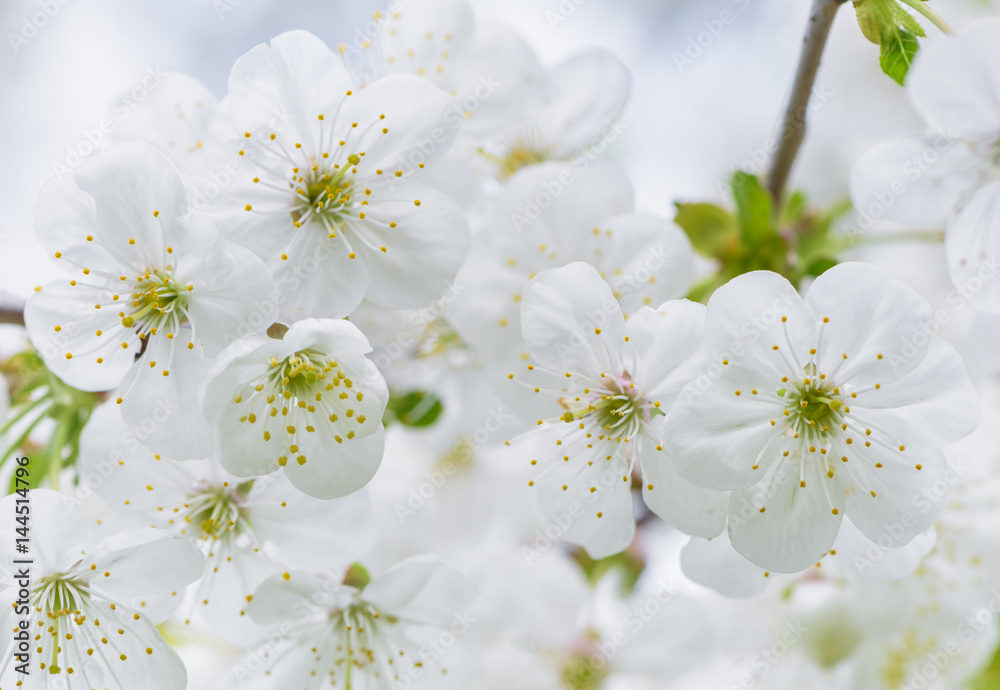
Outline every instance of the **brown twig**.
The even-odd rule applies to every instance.
[[[5,324],[24,325],[24,320],[23,311],[20,309],[5,307],[0,307],[0,324]]]
[[[776,204],[780,201],[799,150],[805,136],[808,105],[829,33],[838,10],[847,0],[813,0],[811,11],[791,92],[780,129],[780,142],[772,160],[766,182],[767,188]]]

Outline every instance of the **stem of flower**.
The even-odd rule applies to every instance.
[[[805,136],[807,107],[830,30],[838,10],[847,0],[813,0],[809,21],[806,30],[795,76],[780,130],[781,140],[772,160],[766,183],[767,188],[775,202],[775,209],[779,208],[781,199],[791,170]]]
[[[953,34],[954,31],[943,18],[927,5],[924,0],[898,0],[913,9],[926,18],[945,34]]]
[[[939,230],[903,230],[891,232],[869,233],[857,238],[845,242],[839,250],[840,251],[868,244],[876,244],[901,241],[906,242],[920,242],[941,243],[944,239],[944,233]]]

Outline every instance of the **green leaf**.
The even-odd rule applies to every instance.
[[[755,247],[771,237],[777,234],[772,218],[772,203],[770,195],[761,185],[758,177],[737,170],[732,177],[732,191],[737,207],[743,241],[748,247]]]
[[[436,396],[428,392],[420,390],[416,390],[401,394],[391,393],[383,419],[386,425],[394,422],[413,427],[426,427],[434,423],[443,411],[443,404]]]
[[[729,211],[712,203],[676,203],[677,212],[674,219],[675,223],[684,230],[696,252],[706,257],[717,258],[727,251],[727,246],[738,241],[739,232],[736,220]]]
[[[898,28],[889,39],[883,40],[880,47],[880,65],[884,73],[888,75],[899,84],[903,85],[915,55],[919,48],[917,37],[911,32]]]
[[[902,86],[914,57],[919,48],[918,37],[925,37],[925,31],[915,17],[898,4],[897,0],[855,0],[854,4],[859,25],[866,38],[880,46],[880,66],[885,73]]]
[[[836,259],[831,257],[823,257],[812,262],[804,269],[804,274],[810,276],[817,277],[834,266],[838,263]]]

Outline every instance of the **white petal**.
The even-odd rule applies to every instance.
[[[465,63],[477,37],[474,14],[467,0],[410,0],[395,6],[392,16],[392,29],[379,32],[386,72],[393,73],[419,74],[443,89],[453,84],[466,67]]]
[[[657,451],[652,439],[644,438],[640,460],[642,472],[642,485],[643,499],[648,508],[677,529],[687,534],[707,538],[717,537],[725,529],[729,497],[727,493],[699,487],[688,482],[679,475],[672,459],[664,451]]]
[[[71,286],[68,281],[58,281],[45,286],[42,290],[32,293],[25,306],[25,322],[33,344],[53,372],[71,386],[85,391],[106,391],[114,388],[132,367],[139,342],[138,337],[130,331],[120,339],[125,332],[117,313],[107,308],[97,310],[91,293],[83,285]],[[120,342],[127,342],[130,348],[122,349]],[[102,336],[95,336],[101,330]]]
[[[102,151],[87,160],[87,164],[79,169],[76,179],[78,187],[94,197],[98,230],[93,241],[102,245],[114,255],[127,257],[133,270],[138,274],[145,266],[161,266],[172,222],[187,211],[187,203],[180,177],[168,159],[151,145],[140,142],[127,142]]]
[[[469,240],[467,223],[461,209],[446,195],[431,188],[414,185],[404,185],[392,191],[380,194],[366,207],[366,215],[371,221],[355,221],[350,224],[355,233],[365,238],[365,242],[353,242],[355,251],[365,260],[370,276],[366,296],[372,303],[391,308],[413,308],[424,307],[439,297],[448,287],[466,256]],[[386,227],[391,223],[396,223],[396,227]]]
[[[668,411],[682,388],[704,371],[705,365],[702,341],[704,331],[705,309],[702,305],[685,300],[677,300],[663,303],[654,311],[648,308],[642,308],[631,316],[625,324],[630,346],[625,350],[634,354],[635,365],[630,367],[633,380],[639,383],[646,399],[659,401],[664,412]],[[626,362],[631,361],[631,355],[625,354]]]
[[[613,251],[617,238],[608,238],[604,224],[611,219],[631,214],[634,202],[634,190],[627,176],[616,164],[600,160],[583,171],[571,164],[553,161],[527,167],[517,172],[506,184],[503,191],[491,207],[484,230],[509,251],[529,252],[554,261],[548,265],[554,267],[576,260],[599,264],[604,252]],[[594,228],[605,231],[594,234]]]
[[[795,371],[789,371],[794,361],[790,357],[798,357],[800,361],[808,359],[808,350],[816,346],[816,321],[790,283],[778,274],[766,271],[754,271],[734,278],[714,292],[708,304],[706,320],[706,347],[712,364],[725,359],[732,363],[744,363],[775,381],[786,375],[798,375]],[[778,344],[780,351],[771,349]]]
[[[344,497],[364,487],[371,480],[381,463],[384,447],[384,429],[379,421],[376,432],[362,438],[347,439],[337,444],[332,436],[318,433],[304,435],[301,442],[302,454],[308,459],[303,465],[291,459],[285,467],[285,475],[301,491],[317,498],[328,499]]]
[[[930,446],[938,448],[961,439],[973,432],[978,424],[982,413],[981,405],[961,359],[955,350],[940,338],[933,338],[930,343],[926,357],[905,377],[895,382],[861,392],[851,403],[851,415],[859,424],[872,429],[876,441],[889,447],[889,453],[895,453],[898,445]]]
[[[1000,23],[994,19],[973,24],[956,36],[928,42],[922,49],[911,76],[908,90],[913,104],[931,125],[954,136],[996,135],[1000,119]]]
[[[816,278],[804,300],[818,322],[828,317],[830,322],[822,324],[817,346],[821,370],[840,384],[850,381],[857,383],[891,382],[899,379],[921,362],[930,339],[922,329],[932,321],[932,310],[928,302],[907,285],[889,277],[871,264],[850,262],[839,264]]]
[[[546,531],[556,529],[561,540],[580,545],[594,558],[601,558],[621,552],[631,544],[635,533],[629,464],[619,451],[618,444],[607,442],[595,443],[591,456],[581,453],[570,455],[568,461],[560,454],[544,456],[553,435],[565,435],[565,423],[558,422],[541,428],[546,437],[535,449],[542,472],[535,481],[539,507],[548,524]],[[523,437],[527,440],[539,432],[531,432]]]
[[[454,108],[455,101],[449,94],[431,84],[429,80],[410,75],[389,75],[370,84],[347,100],[341,117],[348,123],[358,122],[358,129],[368,128],[367,132],[355,137],[351,144],[366,154],[356,167],[360,174],[374,175],[375,169],[381,169],[387,174],[402,170],[405,178],[420,172],[419,163],[432,165],[435,158],[444,156],[450,147],[458,130],[459,118],[445,118],[446,113]]]
[[[630,78],[628,70],[622,62],[609,52],[601,50],[592,50],[569,59],[552,70],[549,75],[552,92],[546,96],[550,104],[544,115],[544,126],[554,141],[559,142],[552,155],[565,156],[593,144],[603,129],[622,113],[630,91]]]
[[[868,230],[873,221],[882,220],[893,221],[909,227],[933,227],[943,224],[962,195],[976,184],[977,162],[964,143],[939,134],[929,133],[884,141],[866,152],[853,167],[850,179],[851,200],[860,215],[864,230]]]
[[[1000,253],[1000,180],[994,180],[977,189],[970,198],[964,201],[948,228],[945,238],[945,242],[952,281],[958,288],[958,295],[949,295],[949,302],[955,299],[972,301],[979,309],[995,313],[1000,311],[1000,290],[997,286],[998,265],[997,258]]]
[[[945,494],[934,493],[949,484],[944,480],[949,468],[941,451],[907,451],[909,462],[885,461],[880,468],[874,467],[878,456],[871,456],[863,449],[860,454],[837,468],[844,490],[848,518],[863,535],[883,548],[896,549],[907,545],[916,537],[931,528],[935,518],[944,506]],[[920,464],[921,470],[915,470],[915,464]]]
[[[676,226],[660,217],[644,214],[633,214],[609,219],[601,223],[601,231],[613,233],[610,248],[603,251],[601,256],[591,260],[602,272],[628,317],[642,306],[654,307],[666,300],[683,297],[691,286],[695,272],[694,254],[687,236]]]
[[[342,60],[314,35],[304,31],[290,31],[275,37],[268,44],[260,44],[239,58],[234,65],[229,80],[229,92],[233,120],[237,127],[253,132],[259,131],[276,132],[285,140],[297,141],[310,150],[317,150],[312,139],[312,126],[319,114],[333,114],[354,84]]]
[[[198,390],[211,365],[199,346],[189,350],[184,344],[188,339],[179,334],[177,338],[170,340],[155,336],[144,354],[122,381],[122,417],[129,426],[140,429],[147,446],[167,457],[184,459],[205,458],[213,451],[213,431],[196,403]],[[155,362],[156,368],[147,366]]]
[[[314,223],[308,223],[293,232],[292,238],[282,251],[289,259],[280,261],[271,256],[269,264],[273,272],[276,290],[279,294],[280,316],[290,321],[313,317],[340,318],[347,315],[359,305],[371,283],[367,262],[363,259],[351,259],[340,240],[328,238],[326,231]],[[267,232],[272,232],[277,228],[270,228]]]
[[[780,428],[771,422],[782,418],[783,406],[754,396],[752,390],[766,391],[774,383],[752,370],[720,365],[713,373],[719,373],[714,382],[706,374],[687,385],[669,412],[663,432],[663,446],[674,460],[680,475],[699,486],[719,490],[747,487],[757,483],[761,476],[782,450]]]
[[[621,310],[610,289],[594,268],[586,264],[578,262],[544,272],[535,277],[525,289],[522,304],[522,333],[532,355],[539,363],[550,368],[597,377],[603,372],[618,374],[621,370],[621,361],[618,352],[625,343],[625,326]]]
[[[807,486],[800,486],[799,464],[791,461],[775,464],[761,483],[748,489],[732,491],[729,509],[729,535],[735,549],[753,563],[770,571],[785,573],[798,572],[818,562],[831,548],[839,530],[844,511],[844,497],[838,479],[828,479],[820,464],[806,460],[802,479]]]
[[[154,145],[178,165],[182,163],[204,144],[213,139],[217,129],[221,129],[216,121],[218,100],[206,85],[191,75],[179,72],[165,71],[161,73],[157,70],[158,82],[154,88],[147,90],[140,107],[131,108],[127,116],[119,118],[111,135],[112,141],[142,140]]]
[[[113,598],[127,602],[137,598],[169,594],[199,579],[205,571],[205,558],[190,540],[173,536],[161,530],[144,529],[120,532],[103,540],[87,554],[82,570],[86,580],[94,587],[110,594]]]
[[[336,500],[320,500],[304,496],[279,474],[258,481],[267,485],[259,494],[250,494],[253,501],[251,516],[254,533],[260,540],[272,542],[281,557],[294,567],[328,569],[345,565],[364,556],[375,542],[375,526],[372,514],[371,500],[364,491]],[[337,525],[337,530],[331,530],[330,525]]]
[[[264,332],[275,317],[274,286],[270,272],[261,260],[249,250],[226,240],[219,240],[200,251],[198,266],[190,267],[186,256],[178,262],[174,276],[179,283],[193,286],[186,309],[208,356],[213,357],[227,345],[243,335]],[[198,271],[192,275],[188,273],[193,269]]]
[[[853,523],[849,513],[847,519],[843,522],[834,547],[837,552],[835,558],[845,564],[845,570],[856,573],[861,576],[892,582],[913,574],[925,557],[934,549],[937,539],[936,531],[932,529],[916,537],[905,546],[896,547],[894,534],[899,530],[889,523],[886,533],[878,538],[874,543],[863,535]]]
[[[752,597],[763,592],[768,584],[768,578],[764,576],[765,571],[752,563],[738,553],[730,542],[728,533],[724,533],[712,539],[693,538],[681,549],[680,562],[683,573],[694,582],[714,590],[727,597],[738,598]]]
[[[28,557],[35,561],[34,570],[39,577],[68,570],[78,561],[91,536],[91,531],[75,503],[68,497],[47,489],[34,489],[29,492],[30,510],[28,519],[29,551],[28,556],[15,554],[15,529],[21,526],[17,521],[18,500],[24,500],[17,494],[10,494],[0,500],[0,513],[8,526],[6,530],[8,537],[0,547],[0,556],[5,564],[9,564],[11,560]]]
[[[443,627],[452,623],[456,617],[464,614],[477,596],[477,587],[469,578],[431,556],[418,556],[404,561],[378,576],[363,590],[362,597],[381,611],[415,622]]]

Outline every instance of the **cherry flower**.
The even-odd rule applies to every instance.
[[[680,530],[709,538],[724,529],[725,494],[693,486],[678,474],[672,458],[664,451],[660,426],[678,393],[699,370],[704,306],[683,300],[667,302],[655,309],[641,308],[626,322],[610,288],[590,265],[577,262],[541,273],[528,284],[522,305],[522,331],[533,360],[524,379],[513,373],[508,378],[524,381],[535,394],[554,395],[549,419],[538,419],[537,428],[510,442],[514,452],[529,461],[537,473],[529,482],[539,493],[539,504],[544,512],[572,517],[560,538],[583,545],[594,558],[615,554],[628,546],[635,533],[631,492],[633,471],[638,463],[642,470],[643,497],[648,507]]]
[[[206,85],[191,75],[180,72],[169,71],[162,74],[160,83],[148,92],[144,100],[138,105],[132,103],[126,118],[119,109],[130,106],[118,104],[112,106],[112,114],[120,121],[108,137],[112,142],[145,141],[155,146],[177,165],[182,165],[201,149],[232,136],[226,125],[225,116],[219,109],[218,100]]]
[[[913,512],[912,500],[942,477],[948,468],[940,448],[969,434],[979,421],[980,405],[960,359],[950,346],[924,329],[933,320],[930,306],[912,290],[865,263],[845,263],[828,270],[814,282],[803,300],[783,277],[762,270],[739,276],[718,290],[709,301],[705,329],[710,368],[686,387],[667,420],[663,444],[676,460],[679,474],[701,487],[730,491],[728,534],[736,550],[759,567],[778,572],[796,572],[819,560],[833,545],[845,514],[867,539],[876,542],[892,525],[901,525],[893,543],[901,547],[929,528],[942,503]]]
[[[634,190],[622,171],[611,163],[595,163],[584,171],[567,163],[551,162],[527,168],[514,176],[491,206],[475,238],[472,250],[456,281],[461,290],[444,313],[464,340],[475,346],[487,361],[497,362],[509,369],[512,360],[527,357],[521,337],[520,310],[523,292],[530,279],[541,272],[579,260],[593,265],[610,286],[627,317],[643,306],[654,307],[667,300],[685,296],[694,278],[694,255],[689,241],[682,231],[667,220],[633,211]]]
[[[331,502],[303,496],[281,474],[254,480],[235,477],[221,469],[215,457],[202,460],[175,460],[155,454],[140,444],[121,419],[113,405],[106,404],[96,409],[81,437],[79,473],[96,484],[95,491],[126,523],[133,520],[186,538],[203,551],[207,559],[205,575],[192,590],[192,608],[205,617],[214,630],[234,642],[252,643],[254,637],[244,611],[256,586],[288,567],[330,568],[344,566],[366,554],[376,539],[370,502],[364,492]],[[189,623],[193,614],[189,608],[184,617]]]
[[[621,61],[608,51],[593,49],[570,58],[533,78],[530,91],[523,98],[520,112],[509,120],[504,128],[482,146],[482,154],[494,162],[498,175],[504,179],[527,166],[551,160],[567,159],[601,143],[603,137],[610,141],[619,136],[616,120],[624,110],[631,88],[629,71]]]
[[[346,496],[367,484],[381,463],[384,441],[382,419],[388,399],[386,384],[373,362],[365,357],[371,348],[360,330],[345,320],[306,319],[291,326],[280,340],[264,336],[249,336],[233,344],[219,356],[205,382],[203,410],[217,431],[219,458],[224,469],[239,477],[261,476],[282,469],[295,487],[311,496],[324,499]]]
[[[502,24],[477,18],[468,0],[406,0],[396,3],[389,13],[376,12],[376,19],[385,23],[376,40],[364,48],[373,48],[368,56],[375,74],[411,74],[425,78],[455,97],[454,107],[448,113],[449,121],[462,123],[462,131],[477,139],[497,135],[510,125],[511,119],[519,117],[527,95],[531,94],[532,84],[544,74],[544,68],[531,46],[517,31]]]
[[[271,291],[270,275],[254,254],[217,236],[214,226],[202,217],[189,214],[181,180],[168,160],[150,145],[132,141],[101,152],[82,163],[74,180],[49,181],[34,212],[38,238],[57,260],[73,272],[73,277],[37,289],[25,307],[25,321],[33,342],[51,370],[70,385],[86,391],[106,391],[120,385],[119,399],[127,422],[137,425],[154,420],[151,443],[178,456],[203,457],[210,452],[210,431],[195,407],[188,403],[215,354],[247,329],[243,315],[253,312]]]
[[[415,181],[450,146],[456,130],[443,118],[453,99],[424,79],[406,75],[391,75],[359,89],[354,86],[344,62],[311,33],[292,31],[259,45],[236,61],[229,80],[229,106],[234,124],[245,131],[239,140],[220,145],[195,159],[185,170],[189,188],[207,189],[234,159],[249,158],[251,163],[232,176],[225,174],[226,183],[206,208],[221,220],[230,238],[256,252],[274,272],[283,315],[289,319],[347,316],[365,297],[381,306],[396,308],[423,307],[437,297],[457,270],[466,253],[468,227],[460,208],[441,192]]]
[[[183,663],[160,635],[153,620],[140,610],[142,600],[152,597],[168,597],[199,578],[204,568],[204,556],[189,542],[152,529],[122,531],[99,541],[94,538],[81,512],[69,498],[44,488],[31,491],[30,538],[30,577],[23,578],[15,561],[26,557],[13,551],[14,539],[6,539],[0,547],[0,589],[6,602],[16,602],[27,578],[30,604],[25,615],[6,605],[0,619],[7,632],[17,627],[20,621],[28,621],[31,638],[30,676],[17,674],[13,634],[5,636],[0,682],[5,687],[25,686],[36,688],[83,690],[99,687],[111,690],[131,690],[142,687],[184,690],[188,679]],[[0,512],[8,524],[15,524],[17,494],[0,499]]]
[[[296,687],[317,679],[331,688],[367,688],[381,690],[402,687],[447,673],[441,657],[439,637],[465,634],[474,620],[468,610],[477,595],[473,581],[435,558],[420,555],[401,562],[368,582],[367,573],[355,565],[348,573],[347,584],[327,577],[296,571],[269,579],[257,590],[248,608],[249,615],[260,624],[281,623],[285,633],[277,644],[265,643],[260,652],[235,666],[226,687],[259,690],[281,687]]]
[[[946,225],[945,241],[951,278],[965,297],[981,292],[975,302],[984,311],[999,312],[1000,304],[995,278],[1000,247],[1000,71],[1000,20],[992,19],[978,22],[956,36],[932,41],[917,59],[907,85],[911,103],[927,124],[926,133],[901,137],[878,144],[857,162],[851,176],[851,195],[856,207],[865,215],[919,228]]]

